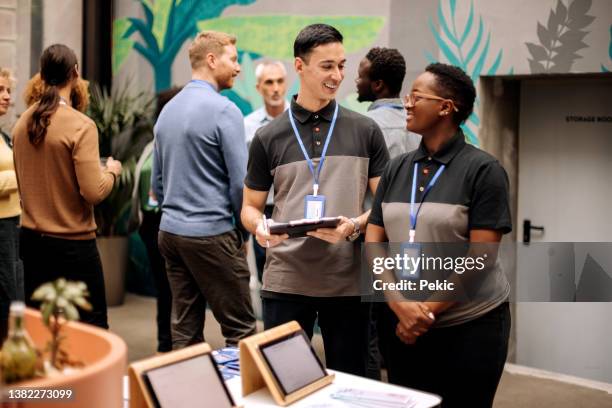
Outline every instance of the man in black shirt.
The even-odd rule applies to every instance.
[[[269,247],[263,279],[263,314],[265,327],[269,328],[296,319],[311,337],[316,318],[323,336],[327,365],[331,368],[364,376],[368,333],[369,305],[361,302],[359,287],[359,246],[356,240],[365,228],[369,212],[364,212],[363,203],[367,187],[374,191],[389,158],[382,133],[373,120],[339,106],[334,99],[344,76],[345,57],[341,34],[332,26],[315,24],[302,29],[294,43],[295,68],[300,78],[300,93],[292,100],[290,109],[256,133],[250,148],[241,219],[246,228],[253,233],[260,244]],[[342,220],[336,229],[325,228],[308,233],[308,237],[287,240],[287,236],[268,235],[261,216],[269,189],[273,183],[275,192],[273,219],[282,222],[306,218],[305,207],[324,201],[324,216],[342,216]]]

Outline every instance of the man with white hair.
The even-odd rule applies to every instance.
[[[286,110],[289,106],[285,98],[287,87],[287,72],[283,63],[279,61],[266,61],[257,65],[255,72],[257,81],[256,88],[263,98],[264,105],[244,118],[245,130],[245,135],[247,146],[249,146],[257,129],[270,122]]]
[[[279,61],[266,61],[257,65],[255,72],[257,81],[256,88],[263,98],[264,105],[244,118],[245,132],[245,137],[248,148],[256,132],[261,127],[267,124],[286,110],[289,105],[285,98],[287,87],[287,72],[283,63]],[[261,283],[266,257],[266,250],[253,239],[254,252],[259,280]],[[268,195],[264,212],[268,218],[271,218],[274,206],[273,203],[274,192],[272,187]]]

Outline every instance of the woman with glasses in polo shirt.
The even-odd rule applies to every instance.
[[[417,77],[405,102],[407,113],[407,129],[423,136],[419,149],[393,159],[385,170],[376,194],[366,233],[366,242],[404,243],[426,247],[427,243],[464,245],[472,250],[480,245],[494,245],[500,242],[502,235],[511,231],[511,219],[508,200],[508,180],[505,171],[494,157],[466,142],[460,126],[472,113],[476,93],[472,80],[458,67],[436,63],[430,65]],[[430,295],[423,301],[398,301],[397,293],[387,299],[387,307],[382,307],[379,319],[380,347],[387,366],[390,382],[438,394],[443,397],[442,407],[491,407],[507,355],[510,320],[508,302],[509,284],[499,265],[495,252],[487,264],[486,275],[476,275],[481,292],[460,299]],[[462,276],[456,270],[451,270],[449,281],[461,282]]]

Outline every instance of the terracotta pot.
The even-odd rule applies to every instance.
[[[97,244],[104,272],[104,276],[107,306],[118,306],[123,304],[125,295],[125,282],[128,265],[128,238],[121,236],[114,236],[110,237],[96,237]]]
[[[9,387],[33,387],[45,389],[72,390],[73,399],[55,402],[47,400],[43,401],[21,402],[17,405],[21,408],[58,408],[62,407],[81,408],[119,408],[123,406],[123,377],[125,373],[127,362],[127,348],[125,342],[115,334],[90,325],[76,322],[70,322],[65,325],[62,332],[65,337],[65,347],[71,359],[80,361],[86,364],[84,368],[73,373],[52,378],[40,379],[13,384]],[[49,332],[43,323],[39,312],[28,308],[25,314],[25,327],[38,349],[44,349],[50,337]]]

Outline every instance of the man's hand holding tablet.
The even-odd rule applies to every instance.
[[[273,223],[273,220],[266,220],[265,222],[263,218],[258,221],[255,237],[257,241],[261,246],[265,248],[269,248],[274,247],[280,244],[284,240],[289,238],[289,234],[271,234],[269,231],[269,227],[270,223]]]

